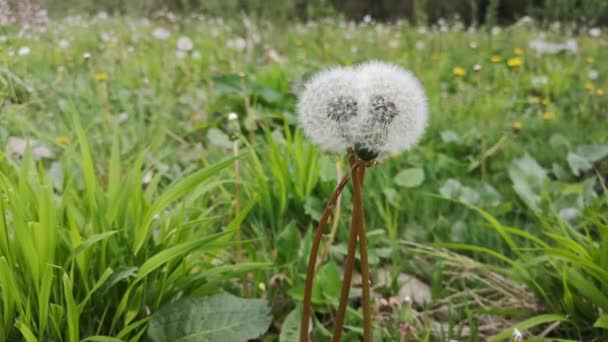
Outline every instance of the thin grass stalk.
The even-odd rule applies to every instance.
[[[334,191],[323,212],[314,235],[307,269],[303,307],[300,340],[302,342],[308,342],[309,340],[308,332],[309,328],[309,322],[311,314],[311,307],[312,291],[317,257],[323,233],[323,229],[326,225],[332,208],[335,204],[343,189],[346,185],[351,177],[359,166],[355,164],[351,169],[341,180]]]
[[[235,180],[235,210],[236,216],[234,217],[239,217],[241,210],[241,200],[240,177],[240,164],[237,158],[234,162]],[[237,252],[236,259],[237,264],[243,262],[243,253],[241,241],[241,225],[239,224],[236,228],[235,236]],[[246,298],[249,294],[247,283],[247,275],[243,274],[241,281],[242,294]],[[239,154],[239,143],[237,139],[233,143],[233,153],[236,158]]]
[[[330,236],[325,245],[324,248],[321,259],[319,260],[319,264],[323,263],[329,256],[329,252],[334,241],[336,236],[339,223],[339,219],[341,210],[341,196],[339,196],[337,200],[336,205],[334,211],[332,226]],[[337,160],[336,165],[336,171],[337,177],[339,180],[342,176],[342,171],[341,162]]]

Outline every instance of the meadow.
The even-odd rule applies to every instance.
[[[354,65],[371,59],[392,62],[412,71],[422,81],[429,99],[430,124],[419,146],[368,170],[364,200],[374,301],[374,335],[385,341],[520,340],[600,341],[608,339],[608,95],[608,41],[603,31],[564,23],[543,28],[527,19],[508,27],[469,29],[455,19],[429,27],[329,19],[284,25],[244,18],[237,20],[167,14],[151,19],[99,16],[68,17],[42,26],[0,26],[0,275],[0,341],[164,341],[176,336],[189,341],[297,341],[305,274],[312,235],[327,199],[349,167],[345,156],[326,154],[310,143],[298,126],[296,116],[297,95],[311,75],[331,65]],[[341,285],[341,275],[350,225],[351,190],[347,187],[325,233],[313,296],[313,341],[329,340]],[[356,341],[361,335],[360,280],[355,276],[343,340]]]

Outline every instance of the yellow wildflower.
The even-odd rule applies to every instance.
[[[520,48],[515,48],[514,51],[515,55],[520,56],[522,56],[524,54],[524,50]]]
[[[459,67],[455,67],[452,72],[454,76],[459,77],[465,76],[466,72],[463,68]]]
[[[542,117],[544,121],[550,121],[555,120],[555,114],[550,112],[545,112]]]
[[[588,64],[593,64],[594,62],[594,58],[592,57],[588,57],[587,56],[586,61]]]
[[[515,121],[512,126],[515,131],[517,131],[521,130],[522,126],[521,122],[519,121]]]
[[[70,140],[69,137],[65,136],[60,136],[55,139],[55,140],[58,144],[63,145],[68,144]]]
[[[598,88],[596,91],[596,94],[599,96],[603,96],[605,93],[603,89],[602,88]]]
[[[495,55],[490,58],[490,59],[492,63],[500,63],[502,61],[502,57],[498,55]]]
[[[595,88],[593,84],[594,83],[588,82],[584,85],[585,89],[589,91],[593,91]]]
[[[108,80],[108,76],[107,74],[102,72],[95,75],[96,80],[100,82],[104,82]]]
[[[521,58],[517,57],[513,58],[508,59],[507,64],[509,67],[514,68],[521,67],[519,66],[523,65],[523,61]]]

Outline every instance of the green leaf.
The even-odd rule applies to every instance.
[[[599,317],[596,321],[593,326],[597,328],[608,329],[608,314],[603,314],[603,315]]]
[[[158,342],[171,341],[202,341],[240,342],[256,338],[267,331],[271,322],[270,309],[265,300],[257,299],[247,299],[239,298],[230,294],[225,293],[209,297],[195,297],[183,298],[175,302],[166,305],[152,315],[150,325],[147,333],[150,340]]]
[[[524,331],[536,326],[547,323],[558,321],[565,321],[568,319],[564,316],[555,314],[545,314],[541,315],[535,316],[524,321],[518,323],[509,328],[505,329],[497,335],[491,337],[488,341],[491,342],[499,341],[503,341],[508,338],[513,334],[514,329],[517,329],[521,331]]]
[[[567,158],[568,164],[572,172],[575,176],[578,176],[583,172],[590,170],[593,166],[588,160],[574,153],[568,153]]]
[[[279,338],[279,342],[288,342],[297,341],[300,337],[301,327],[302,313],[302,309],[301,305],[297,305],[289,314],[286,318],[281,328],[281,332]]]
[[[576,154],[591,163],[594,163],[607,157],[608,157],[608,145],[592,144],[594,145],[585,145],[579,146],[576,150]]]
[[[233,145],[228,136],[228,135],[219,129],[215,128],[210,128],[207,132],[207,138],[211,144],[220,147],[227,149],[232,149]]]
[[[418,187],[424,182],[425,176],[423,168],[411,168],[403,170],[397,174],[394,178],[395,183],[400,186],[408,188]]]

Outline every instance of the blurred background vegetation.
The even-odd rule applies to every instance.
[[[166,9],[177,12],[199,11],[211,15],[230,15],[239,16],[243,13],[261,18],[268,17],[285,22],[296,19],[303,20],[328,16],[342,15],[349,19],[359,20],[368,15],[377,20],[393,21],[399,19],[405,19],[418,25],[435,23],[441,18],[452,18],[457,15],[467,24],[492,26],[498,24],[509,24],[526,15],[534,18],[545,24],[557,21],[575,22],[595,25],[608,23],[608,1],[604,0],[386,0],[128,0],[40,0],[41,4],[48,9],[52,16],[59,16],[74,13],[105,11],[112,14],[124,14],[137,16],[152,15],[159,9]],[[22,0],[8,0],[13,3]]]

